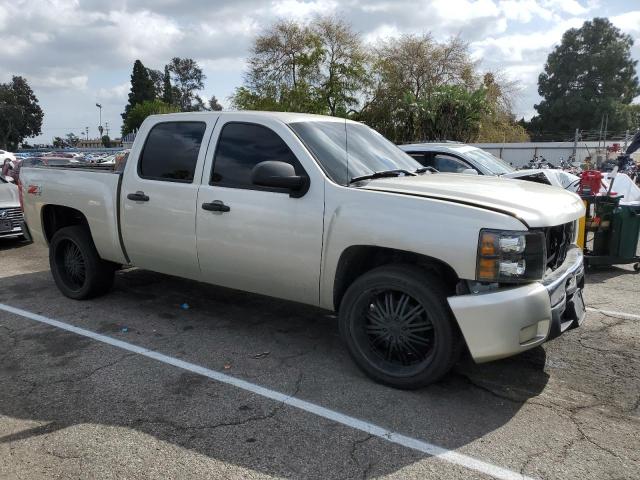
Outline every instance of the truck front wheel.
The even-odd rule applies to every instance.
[[[54,235],[50,243],[49,256],[50,267],[55,282],[60,291],[67,297],[78,300],[86,299],[101,295],[109,291],[113,284],[115,269],[115,265],[100,258],[94,244],[90,234],[84,226],[70,226],[58,230]]]
[[[381,266],[362,275],[347,289],[340,306],[339,318],[341,334],[354,360],[363,371],[374,380],[400,389],[413,389],[425,386],[436,381],[448,372],[457,360],[460,349],[460,336],[453,323],[444,292],[438,278],[412,265]]]

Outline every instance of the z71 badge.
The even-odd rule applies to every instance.
[[[41,196],[42,192],[41,186],[39,185],[35,185],[31,184],[33,185],[29,185],[27,191],[28,194],[37,196]]]

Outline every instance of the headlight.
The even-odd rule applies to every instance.
[[[545,272],[546,258],[546,251],[545,238],[543,232],[533,232],[505,231],[482,229],[479,236],[476,280],[484,282],[513,283],[521,283],[541,280]]]

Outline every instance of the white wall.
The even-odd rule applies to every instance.
[[[558,165],[561,159],[567,160],[569,156],[573,153],[573,142],[529,142],[527,143],[482,143],[473,145],[488,151],[496,156],[501,158],[515,167],[520,167],[528,163],[533,157],[536,154],[545,158],[553,164]],[[576,161],[583,163],[585,158],[590,155],[594,161],[597,154],[598,141],[594,142],[579,142],[576,151]],[[625,145],[621,142],[612,142],[608,141],[606,146],[610,146],[614,143],[619,143],[622,150]],[[603,150],[598,151],[602,154]]]

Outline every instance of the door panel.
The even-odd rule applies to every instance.
[[[219,168],[207,168],[199,191],[196,223],[199,260],[204,281],[243,290],[317,305],[319,300],[320,259],[322,248],[324,201],[324,178],[310,175],[310,188],[302,198],[291,198],[288,193],[253,186],[249,181],[252,165],[261,161],[278,159],[293,164],[297,174],[307,173],[290,147],[297,139],[285,125],[270,125],[269,131],[263,131],[254,124],[248,124],[243,135],[241,127],[231,127],[235,122],[229,122],[216,128],[213,137],[221,136],[215,149]],[[211,204],[224,203],[225,209],[211,210]],[[212,158],[208,166],[217,160]]]
[[[183,122],[159,122],[138,135],[148,135],[146,144],[137,152],[131,152],[130,160],[139,158],[138,162],[128,162],[125,170],[121,194],[121,224],[124,245],[132,264],[142,268],[169,274],[198,279],[200,275],[195,232],[195,211],[200,180],[209,138],[217,117],[207,117],[206,122],[202,122],[203,116],[196,117],[198,121],[190,121],[186,115]]]
[[[292,198],[287,194],[264,191],[210,186],[203,186],[200,190],[198,201],[197,224],[198,250],[204,280],[216,284],[267,295],[314,304],[318,302],[320,258],[322,243],[322,226],[323,204],[316,201],[322,193],[321,188],[311,188],[303,198]],[[209,211],[202,208],[202,204],[219,200],[229,208],[228,212]]]

